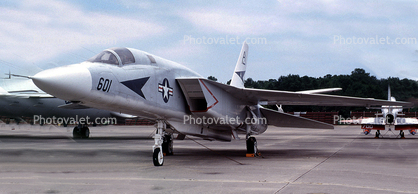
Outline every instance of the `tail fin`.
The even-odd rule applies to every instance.
[[[233,86],[240,88],[244,88],[244,75],[246,71],[246,65],[248,54],[248,48],[249,48],[246,42],[244,42],[237,62],[236,65],[232,78],[230,85]]]
[[[392,101],[391,90],[390,85],[388,85],[388,101]],[[395,101],[396,101],[396,100],[395,99]]]

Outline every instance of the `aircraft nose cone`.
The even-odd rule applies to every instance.
[[[86,68],[82,66],[78,65],[70,65],[72,66],[67,66],[50,69],[42,71],[38,73],[31,78],[35,85],[45,92],[62,99],[70,101],[80,101],[84,98],[87,97],[92,87],[92,80],[90,71]]]

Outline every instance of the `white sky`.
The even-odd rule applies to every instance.
[[[250,77],[256,80],[276,79],[282,75],[295,74],[319,77],[329,74],[349,74],[356,68],[362,68],[379,78],[396,77],[414,79],[418,79],[418,37],[417,32],[418,2],[413,0],[407,1],[335,1],[331,0],[311,1],[278,0],[246,2],[238,1],[139,1],[135,0],[75,1],[43,1],[37,0],[9,1],[0,1],[0,74],[11,72],[18,74],[32,75],[43,69],[81,62],[110,47],[129,47],[146,51],[187,66],[206,77],[210,75],[217,77],[221,83],[231,79],[242,41],[247,38],[255,42],[250,45],[246,78]],[[228,44],[222,40],[235,38]],[[195,41],[187,41],[191,36]]]

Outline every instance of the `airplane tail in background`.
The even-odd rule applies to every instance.
[[[248,54],[248,44],[245,42],[244,42],[238,59],[236,65],[231,81],[230,85],[233,86],[240,88],[244,88],[244,75],[246,71],[246,65]]]
[[[388,101],[391,101],[391,92],[390,85],[388,85]]]

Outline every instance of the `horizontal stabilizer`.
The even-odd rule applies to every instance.
[[[277,111],[264,108],[260,108],[260,109],[262,113],[267,119],[269,125],[273,125],[278,127],[282,127],[303,128],[324,129],[334,129],[333,125],[314,120],[305,118],[303,117],[291,115],[292,114],[282,113]]]

